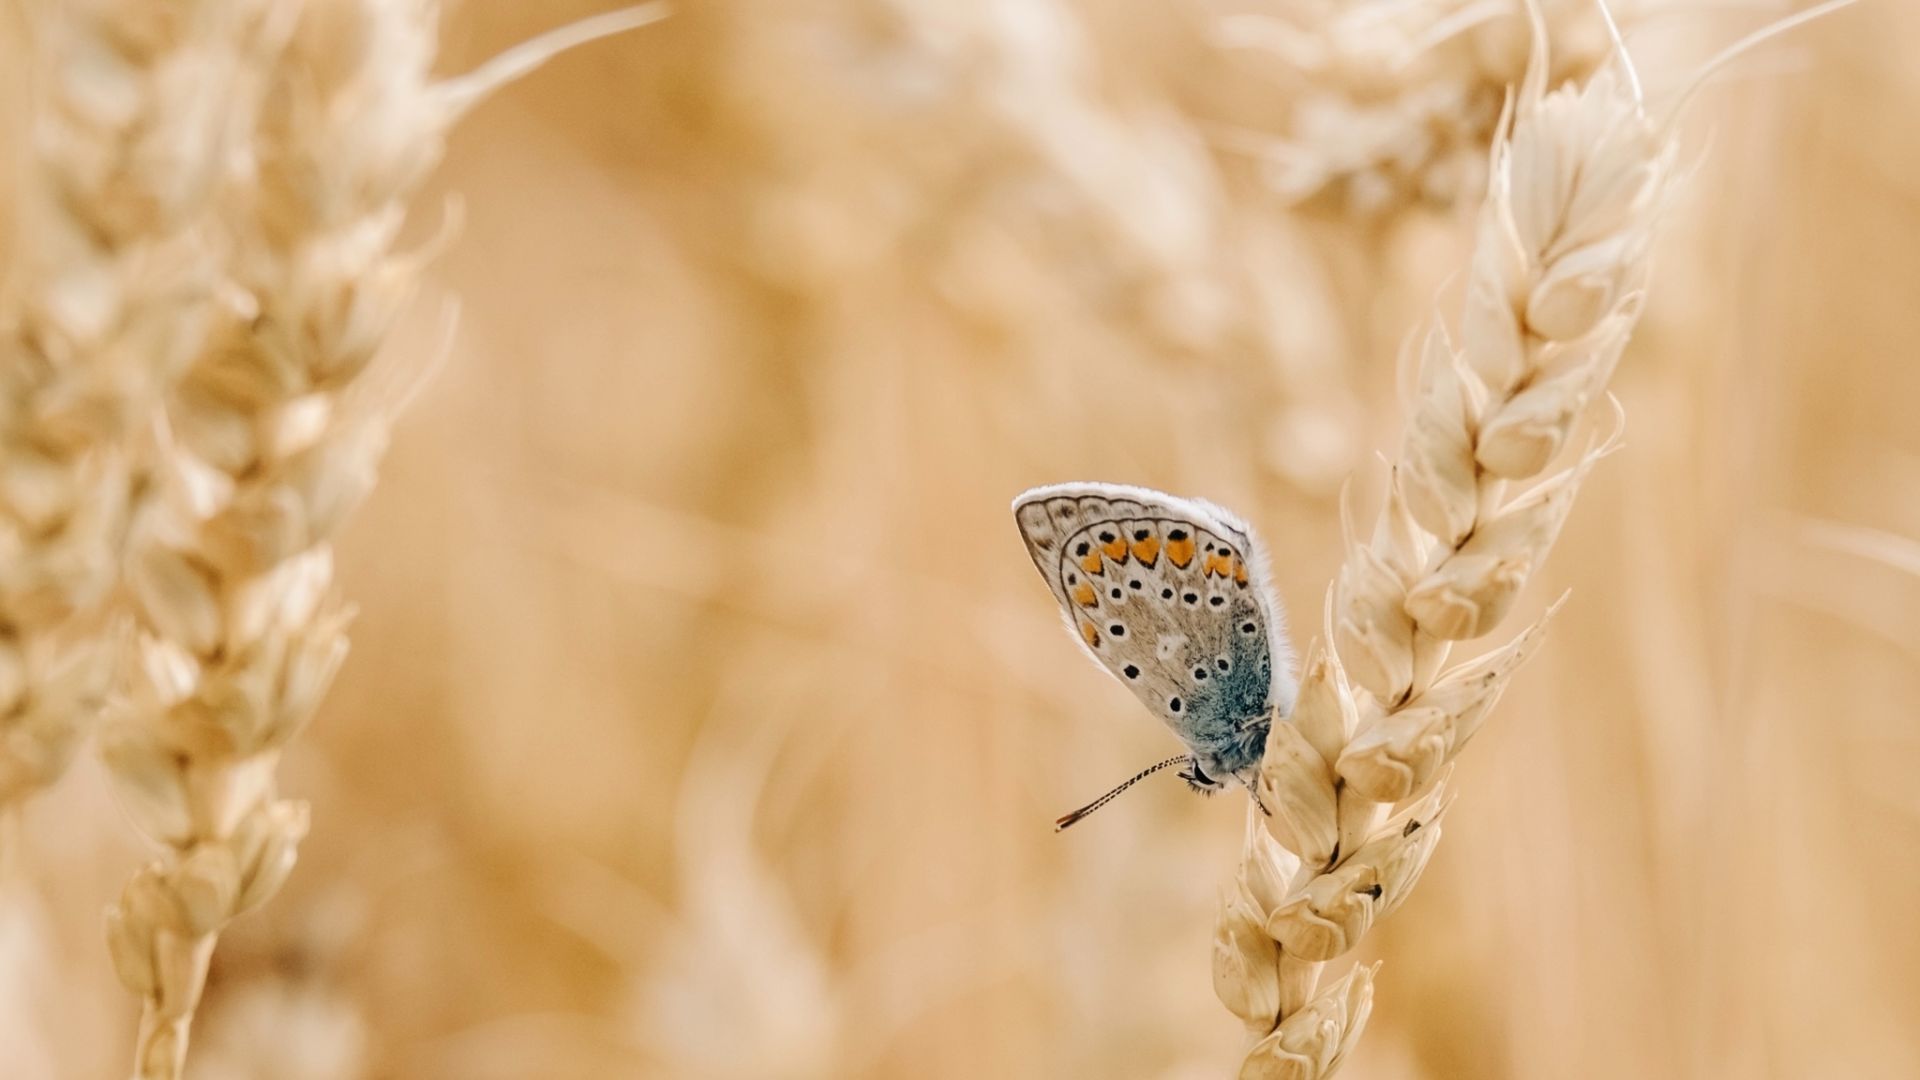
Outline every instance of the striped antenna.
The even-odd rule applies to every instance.
[[[1055,825],[1055,832],[1062,831],[1086,817],[1109,802],[1136,783],[1166,768],[1190,760],[1189,755],[1182,754],[1168,759],[1151,766],[1122,783],[1091,803],[1056,820]]]

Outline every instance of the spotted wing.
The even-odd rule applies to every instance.
[[[1082,646],[1193,748],[1215,742],[1277,705],[1290,712],[1293,694],[1291,659],[1281,612],[1268,583],[1264,555],[1249,528],[1222,508],[1145,489],[1079,482],[1034,489],[1018,497],[1012,509],[1029,553]]]

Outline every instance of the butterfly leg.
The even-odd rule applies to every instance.
[[[1272,812],[1264,805],[1257,792],[1253,787],[1249,786],[1247,790],[1250,797],[1254,803],[1265,816],[1272,817]]]
[[[1269,817],[1273,816],[1271,810],[1265,806],[1257,791],[1258,777],[1258,768],[1254,767],[1237,772],[1233,775],[1245,788],[1250,798],[1263,815]]]

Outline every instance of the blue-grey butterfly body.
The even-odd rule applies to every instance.
[[[1291,713],[1297,688],[1281,609],[1269,585],[1265,554],[1248,526],[1223,508],[1145,489],[1097,483],[1074,483],[1035,488],[1017,497],[1012,508],[1027,549],[1082,647],[1168,725],[1192,755],[1183,777],[1197,789],[1218,790],[1233,778],[1251,787],[1272,721]]]

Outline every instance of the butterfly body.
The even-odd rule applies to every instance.
[[[1169,726],[1191,755],[1183,777],[1197,790],[1220,790],[1230,779],[1249,784],[1273,722],[1292,710],[1296,688],[1281,610],[1268,584],[1265,556],[1248,526],[1223,508],[1146,489],[1096,483],[1072,483],[1032,489],[1014,500],[1014,514],[1027,549],[1083,649]]]

